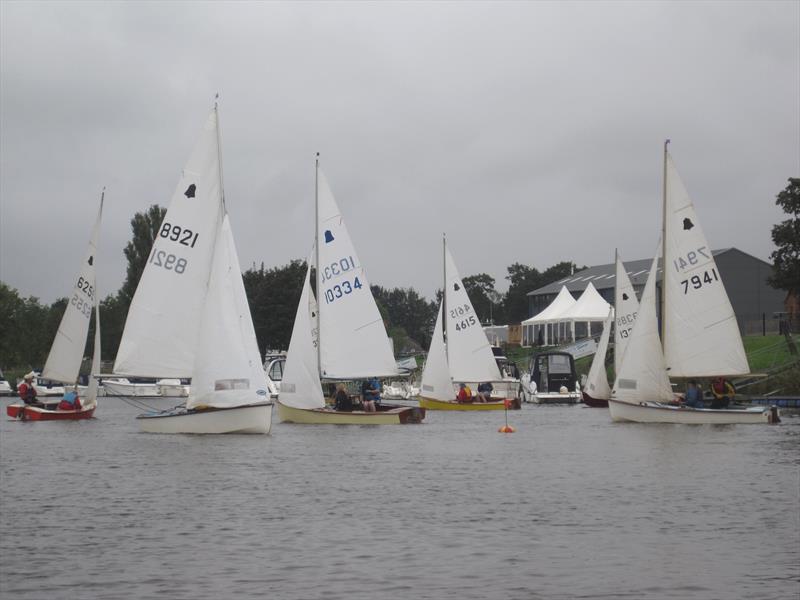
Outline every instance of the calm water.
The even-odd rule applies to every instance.
[[[89,423],[0,423],[0,596],[4,598],[158,598],[181,599],[254,598],[459,598],[797,599],[800,588],[800,418],[787,416],[780,426],[656,426],[612,424],[605,409],[527,406],[509,414],[517,433],[500,435],[503,413],[431,413],[420,426],[321,427],[274,424],[271,436],[159,436],[138,433],[134,409],[118,399],[107,399]],[[166,407],[175,401],[152,402]]]

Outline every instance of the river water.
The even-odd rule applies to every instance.
[[[500,434],[504,413],[429,413],[425,424],[404,426],[308,426],[274,423],[272,435],[198,436],[139,434],[135,409],[119,399],[102,399],[93,421],[67,423],[0,422],[0,595],[3,599],[118,598],[213,599],[224,598],[333,599],[562,599],[583,598],[688,599],[797,599],[800,594],[800,417],[785,414],[782,425],[692,426],[613,424],[606,410],[572,406],[526,406],[508,416],[517,433]],[[164,408],[175,400],[150,401]]]

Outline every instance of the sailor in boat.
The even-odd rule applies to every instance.
[[[337,386],[336,392],[334,396],[334,406],[336,411],[347,412],[353,412],[353,405],[352,400],[343,383],[339,383]]]
[[[702,391],[695,380],[688,381],[684,399],[685,406],[693,408],[703,408]]]
[[[41,406],[43,405],[37,401],[37,393],[33,384],[33,380],[35,376],[35,372],[30,372],[24,376],[23,381],[18,387],[18,394],[25,404],[29,406]]]
[[[459,391],[456,399],[458,403],[472,403],[473,401],[471,389],[464,383],[459,383]]]
[[[717,409],[727,408],[735,395],[735,389],[731,383],[722,377],[719,377],[714,380],[711,386],[711,390],[713,397],[710,408]]]
[[[491,382],[484,382],[479,384],[477,390],[478,391],[476,401],[483,403],[491,401],[491,393],[493,389]]]
[[[376,412],[376,404],[380,402],[380,397],[381,383],[375,378],[363,381],[362,388],[362,399],[364,411],[369,412]]]
[[[77,383],[73,390],[66,390],[63,396],[57,407],[58,410],[81,410],[82,405],[77,393]]]

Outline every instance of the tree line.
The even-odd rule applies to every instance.
[[[50,305],[43,304],[35,297],[24,298],[14,289],[0,281],[0,368],[42,368],[68,299],[62,297]],[[304,260],[293,260],[289,264],[270,268],[253,265],[242,274],[260,351],[284,349],[288,346],[307,266]],[[574,263],[565,260],[541,271],[534,267],[516,262],[507,267],[508,290],[504,293],[497,292],[495,278],[485,273],[473,274],[462,279],[481,323],[515,324],[528,317],[528,293],[563,278],[578,269]],[[157,204],[142,213],[136,213],[131,221],[132,236],[124,250],[127,263],[126,277],[120,290],[100,301],[103,360],[112,360],[116,355],[130,304],[166,211]],[[441,295],[440,289],[433,300],[428,300],[412,288],[388,288],[372,284],[371,289],[398,355],[428,349]],[[790,217],[773,227],[772,235],[777,249],[772,255],[774,266],[771,282],[774,287],[800,295],[800,179],[790,178],[788,187],[778,195],[776,202]],[[91,356],[93,340],[92,322],[87,353]]]

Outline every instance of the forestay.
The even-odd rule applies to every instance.
[[[721,279],[719,272],[689,196],[668,153],[666,162],[664,291],[665,297],[664,352],[670,377],[698,377],[716,375],[736,375],[749,373],[749,368],[735,315]]]
[[[103,204],[102,196],[100,206],[92,232],[87,252],[82,262],[81,267],[45,364],[42,374],[44,378],[71,384],[76,383],[84,354],[93,307],[97,306],[96,274],[96,257]],[[99,319],[96,323],[99,329]]]
[[[619,372],[621,361],[628,343],[629,337],[631,333],[639,311],[639,302],[623,262],[617,252],[615,259],[615,313],[615,339],[614,351],[615,373]]]
[[[338,206],[321,170],[318,173],[318,264],[317,283],[319,312],[321,376],[328,379],[358,379],[373,376],[391,376],[399,374],[382,318],[372,295],[368,279],[351,240]]]
[[[317,348],[318,340],[316,325],[316,304],[310,283],[310,273],[311,265],[310,260],[297,311],[282,378],[279,396],[280,402],[291,407],[305,409],[324,408],[325,402],[320,382]]]
[[[443,317],[446,324],[446,347],[450,375],[455,382],[500,381],[501,376],[487,338],[462,282],[449,249],[445,245],[445,275],[446,313]]]
[[[647,282],[642,295],[639,313],[629,339],[620,368],[616,375],[612,398],[634,404],[643,401],[658,401],[667,402],[672,400],[672,393],[659,336],[655,297],[655,285],[658,259],[657,255],[653,260]]]
[[[194,365],[200,324],[209,278],[210,266],[223,212],[216,107],[210,115],[182,173],[155,241],[131,304],[114,367],[114,373],[126,375],[144,375],[180,378],[190,377]]]
[[[449,370],[443,336],[442,311],[442,304],[440,303],[435,327],[433,331],[431,342],[422,376],[421,387],[421,396],[435,400],[450,401],[455,399],[455,393]]]
[[[267,397],[266,377],[261,361],[250,311],[242,279],[241,271],[228,216],[225,214],[217,239],[208,289],[205,299],[192,379],[191,391],[187,403],[187,408],[195,408],[199,406],[222,407],[240,406],[265,401]]]

